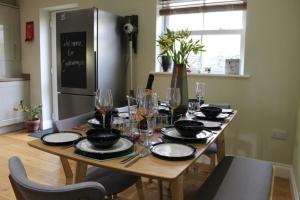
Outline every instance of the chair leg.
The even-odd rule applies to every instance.
[[[17,200],[25,200],[22,195],[17,189],[15,183],[12,178],[10,174],[9,176],[9,179],[15,195]]]
[[[138,194],[139,200],[144,200],[145,198],[143,187],[142,181],[141,178],[136,182],[136,186]]]

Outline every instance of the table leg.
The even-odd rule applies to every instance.
[[[158,180],[158,185],[159,195],[159,199],[162,200],[163,200],[163,181],[162,180]]]
[[[138,194],[139,200],[145,200],[145,196],[143,188],[143,186],[141,178],[136,182],[136,186]]]
[[[225,156],[225,142],[224,135],[224,131],[221,133],[220,134],[217,139],[217,156],[218,164]]]
[[[87,166],[87,164],[83,162],[77,161],[76,166],[76,170],[74,183],[78,183],[83,182],[86,176]]]
[[[183,190],[183,175],[180,175],[179,177],[171,182],[171,199],[174,200],[182,200],[184,199]]]
[[[69,184],[73,184],[73,173],[68,160],[64,157],[60,156],[60,158],[62,165],[65,175],[66,179],[66,183],[67,185]]]

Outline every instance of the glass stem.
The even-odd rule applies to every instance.
[[[103,128],[105,128],[105,114],[102,114],[103,120]]]
[[[150,147],[150,143],[149,138],[151,136],[149,136],[151,129],[150,121],[147,117],[147,126],[146,141],[146,146],[149,147]]]
[[[174,109],[171,109],[171,126],[173,126],[173,117]]]

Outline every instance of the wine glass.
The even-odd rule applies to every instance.
[[[140,104],[144,96],[146,95],[145,90],[146,89],[138,88],[136,90],[136,96],[137,104]]]
[[[171,108],[171,127],[173,124],[173,119],[174,115],[173,117],[174,109],[176,108],[180,105],[181,99],[180,89],[178,88],[168,88],[167,90],[166,97],[166,101],[167,105]]]
[[[198,100],[199,106],[200,106],[204,103],[205,91],[205,83],[203,82],[196,82],[195,93],[196,93],[196,97]]]
[[[95,106],[97,110],[98,111],[102,114],[103,120],[103,128],[105,128],[105,117],[106,113],[112,109],[113,105],[113,99],[111,89],[99,89],[96,91],[95,102]]]
[[[150,140],[150,137],[153,133],[153,129],[154,129],[153,125],[154,113],[154,105],[152,99],[153,98],[149,95],[144,95],[139,105],[139,110],[141,114],[145,119],[146,117],[147,123],[147,131],[145,139],[146,139],[145,144],[145,146],[149,147],[150,143],[149,138]]]

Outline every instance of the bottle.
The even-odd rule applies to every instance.
[[[152,101],[152,87],[154,79],[154,75],[153,74],[149,74],[146,87],[145,90],[145,94],[146,94],[145,98],[145,102],[149,102]],[[142,117],[142,114],[139,112],[137,112],[136,119],[140,121],[140,129],[143,130],[147,130],[147,121],[145,117]]]
[[[154,75],[153,74],[149,74],[147,84],[145,89],[146,95],[150,95],[151,97],[152,93],[152,87],[154,79]]]

